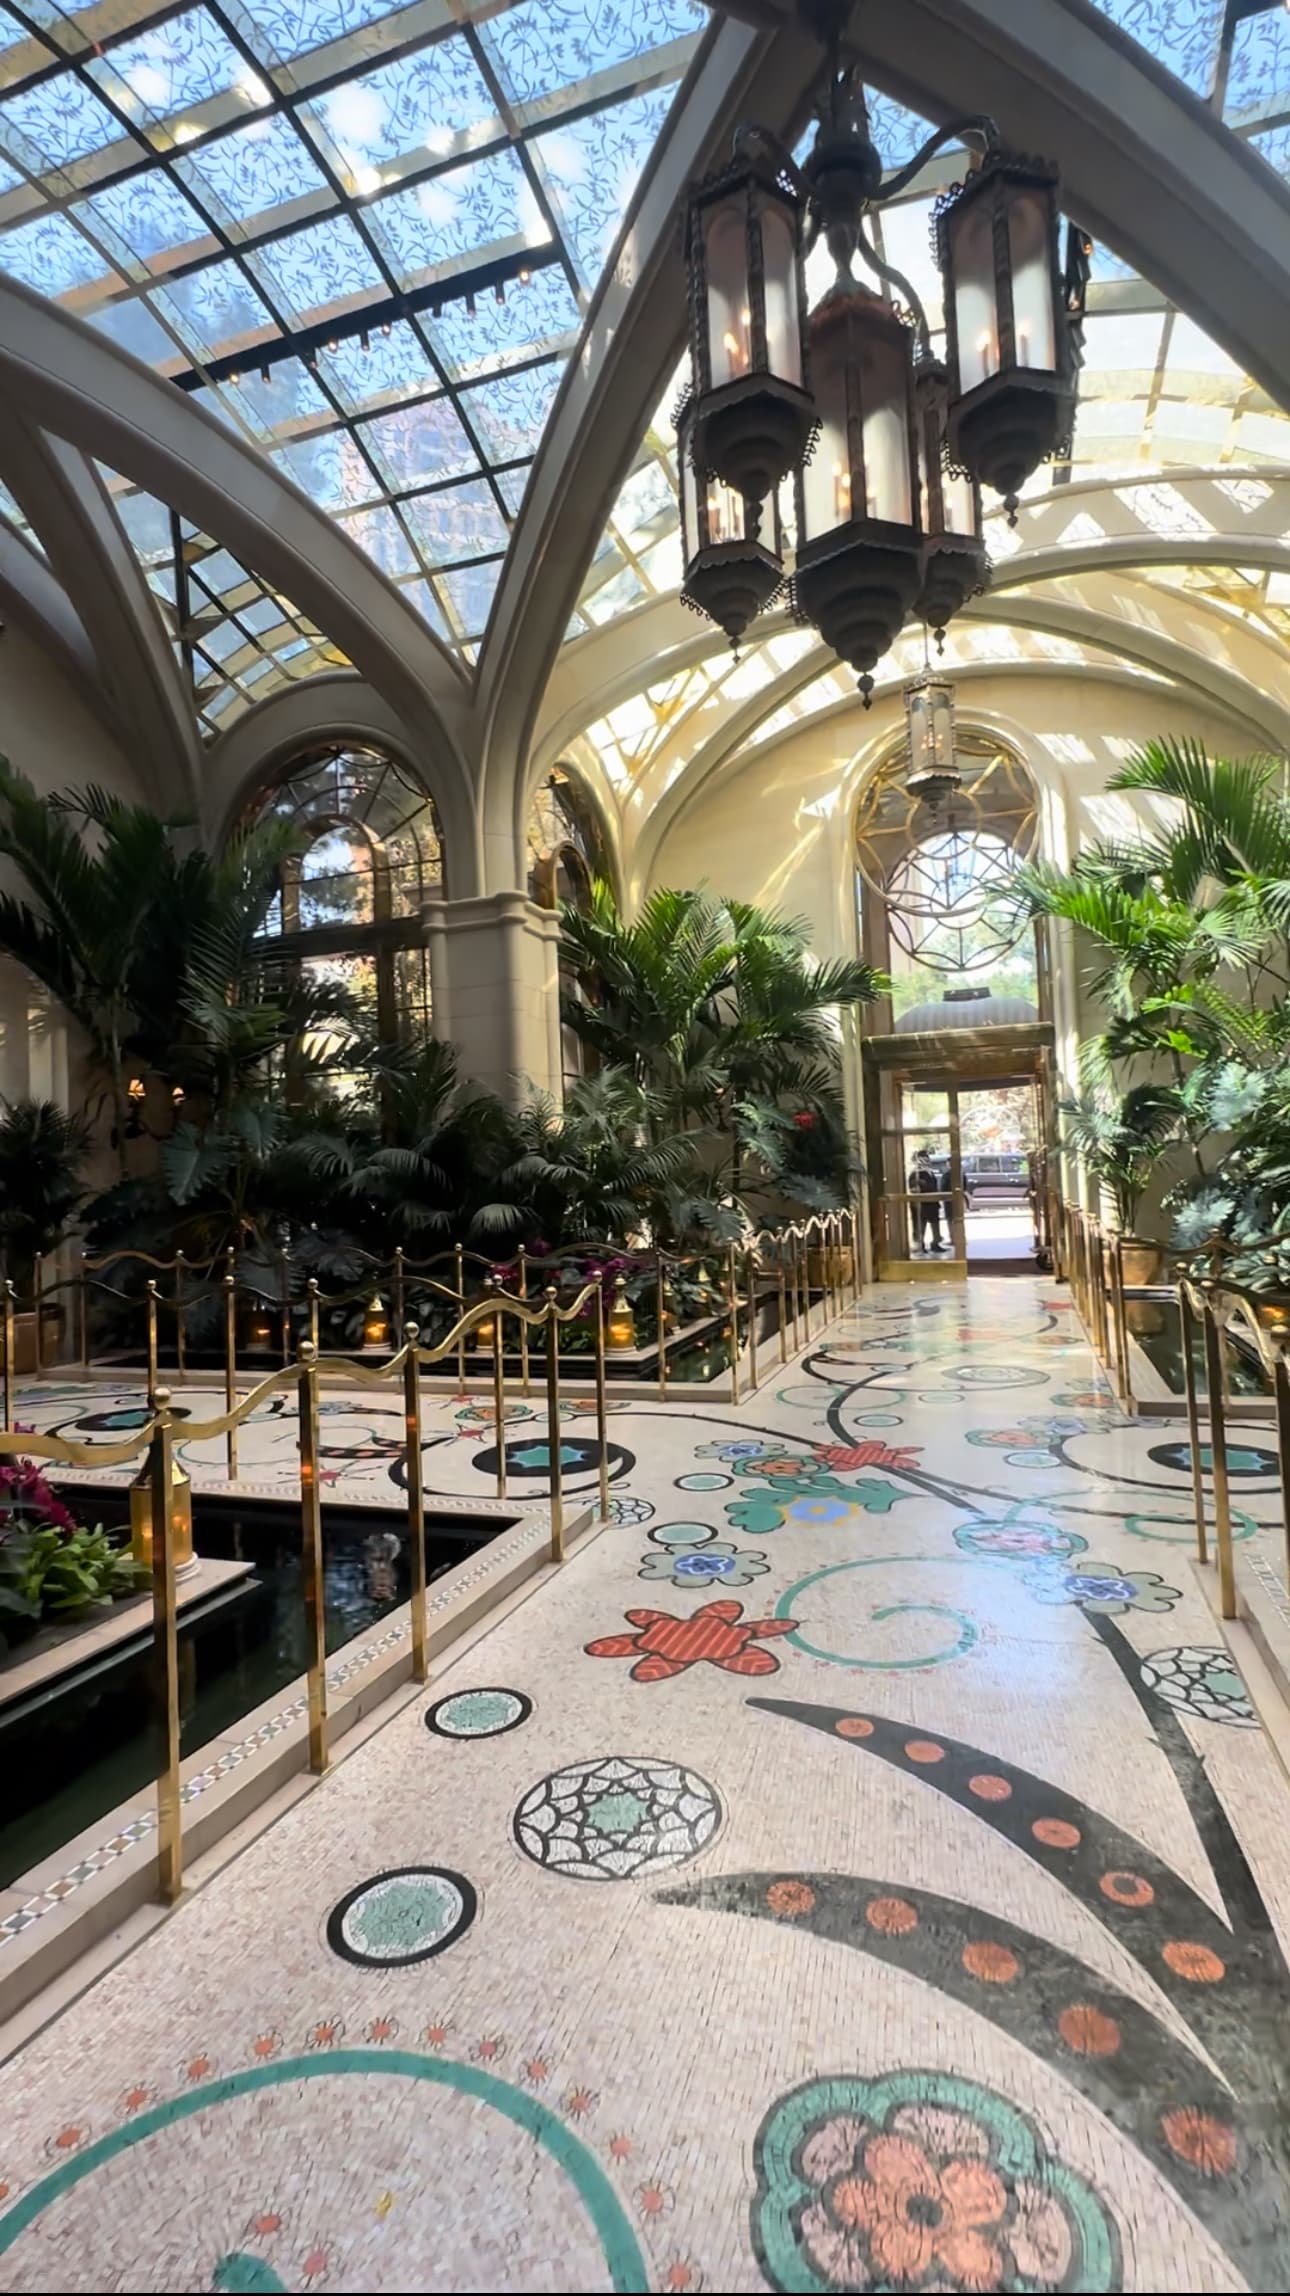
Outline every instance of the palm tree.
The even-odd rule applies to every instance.
[[[1059,1102],[1067,1142],[1080,1156],[1087,1171],[1111,1194],[1117,1226],[1122,1236],[1133,1237],[1139,1204],[1154,1170],[1178,1137],[1181,1111],[1179,1092],[1170,1086],[1140,1082],[1122,1096],[1093,1091]]]
[[[514,1121],[519,1153],[499,1176],[498,1191],[531,1208],[540,1233],[569,1242],[630,1242],[646,1227],[656,1238],[670,1229],[669,1204],[681,1189],[699,1184],[697,1134],[677,1133],[658,1139],[650,1137],[660,1115],[643,1088],[622,1069],[609,1069],[571,1085],[562,1110],[548,1095],[536,1095]]]

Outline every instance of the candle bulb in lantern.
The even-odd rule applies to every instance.
[[[839,524],[849,521],[852,515],[852,503],[851,494],[852,482],[849,470],[845,470],[839,465],[835,465],[834,478],[834,490],[835,516]]]

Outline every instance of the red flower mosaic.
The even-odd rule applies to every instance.
[[[365,2031],[365,2039],[370,2043],[384,2043],[396,2037],[399,2029],[397,2021],[390,2016],[379,2016],[370,2022]]]
[[[816,1455],[820,1463],[842,1472],[871,1466],[899,1470],[914,1467],[921,1455],[922,1447],[893,1447],[877,1439],[868,1439],[854,1445],[817,1446]]]
[[[580,2085],[572,2089],[565,2100],[565,2109],[574,2120],[586,2118],[595,2108],[599,2100],[598,2093]]]
[[[423,2044],[432,2049],[440,2049],[446,2043],[451,2027],[444,2023],[431,2023],[425,2028],[422,2035]]]
[[[630,1609],[624,1614],[636,1632],[605,1637],[585,1646],[586,1654],[600,1658],[637,1657],[630,1678],[642,1682],[654,1682],[682,1673],[693,1665],[706,1662],[739,1676],[759,1676],[778,1671],[780,1661],[771,1653],[756,1646],[762,1641],[788,1634],[797,1623],[791,1619],[743,1620],[743,1605],[731,1599],[720,1599],[703,1606],[686,1618],[651,1609]]]
[[[486,2036],[476,2044],[473,2055],[477,2062],[488,2064],[498,2062],[505,2055],[505,2042],[498,2036]]]

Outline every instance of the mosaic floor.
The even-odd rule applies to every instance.
[[[926,1295],[876,1292],[821,1346],[743,1406],[627,1407],[612,1424],[613,1523],[7,2066],[0,2143],[0,2288],[19,2290],[1056,2290],[1285,2288],[1289,2269],[1289,1794],[1191,1574],[1186,1441],[1118,1416],[1063,1301],[1028,1277]],[[1242,1427],[1230,1457],[1243,1537],[1276,1518],[1275,1461],[1265,1432]],[[428,1482],[487,1491],[488,1430],[431,1444]]]

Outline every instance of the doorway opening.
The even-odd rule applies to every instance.
[[[937,1063],[914,1061],[875,1078],[875,1115],[880,1107],[881,1170],[871,1169],[874,1248],[878,1280],[901,1281],[1033,1273],[1047,1264],[1047,1231],[1046,1080],[1042,1058],[1023,1058],[997,1074],[983,1073],[979,1060],[963,1062],[964,1074],[942,1056]]]

